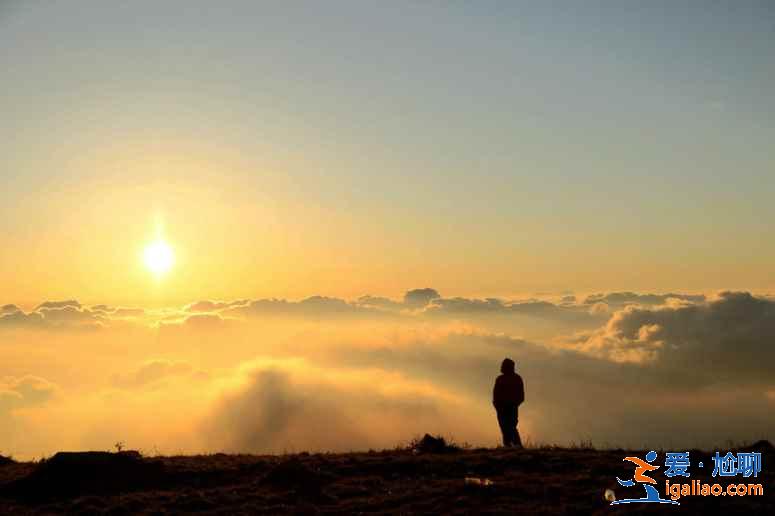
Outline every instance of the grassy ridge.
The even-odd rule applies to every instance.
[[[627,455],[645,456],[646,451],[596,450],[590,448],[480,449],[451,448],[428,451],[415,447],[403,449],[357,453],[268,456],[219,454],[194,456],[139,458],[134,468],[147,466],[150,473],[134,477],[107,465],[98,477],[88,473],[71,460],[58,471],[38,463],[11,463],[0,466],[0,514],[170,514],[193,513],[224,514],[355,514],[363,512],[417,514],[609,514],[613,511],[632,513],[676,511],[701,514],[720,511],[730,514],[772,514],[775,483],[771,468],[775,460],[771,447],[763,450],[762,471],[758,479],[733,480],[763,483],[764,497],[686,497],[680,507],[636,505],[610,507],[603,497],[604,490],[611,487],[619,497],[641,497],[643,490],[637,486],[629,491],[616,483],[615,477],[632,478],[633,466],[621,460]],[[710,482],[710,452],[692,451],[692,478]],[[663,468],[652,475],[660,482],[656,487],[664,493]],[[493,485],[478,485],[465,477],[491,480]],[[71,481],[71,491],[56,488]],[[701,469],[695,465],[701,459],[707,464]],[[655,464],[664,464],[662,453]],[[109,482],[109,475],[122,480]]]

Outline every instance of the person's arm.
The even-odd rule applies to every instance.
[[[517,405],[521,405],[524,401],[525,397],[524,390],[524,383],[521,377],[522,376],[518,376],[517,395]]]
[[[496,380],[494,384],[492,398],[492,403],[494,407],[497,407],[498,392],[499,388],[498,382],[499,378],[496,378]]]

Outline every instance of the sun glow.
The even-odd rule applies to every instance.
[[[148,245],[144,251],[144,261],[147,268],[157,276],[161,276],[170,270],[174,261],[174,256],[171,248],[165,241],[159,240]]]

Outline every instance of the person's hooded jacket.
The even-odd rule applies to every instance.
[[[501,374],[497,378],[493,390],[493,405],[497,406],[501,404],[509,403],[513,403],[519,406],[524,400],[524,385],[521,376],[515,372],[515,364],[513,360],[506,358],[501,365]]]

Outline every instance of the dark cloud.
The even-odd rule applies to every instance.
[[[554,304],[546,301],[507,302],[503,300],[495,298],[487,298],[483,300],[478,299],[456,298],[449,299],[437,299],[432,302],[430,307],[430,311],[439,311],[449,313],[495,312],[504,313],[515,313],[535,315],[539,315],[563,313],[565,309]]]
[[[653,306],[665,304],[669,299],[673,299],[693,303],[700,303],[706,300],[705,295],[695,295],[671,293],[665,294],[640,294],[632,292],[611,292],[613,293],[589,295],[584,301],[585,305],[593,305],[597,303],[604,303],[613,307],[621,307],[632,304]]]
[[[0,315],[11,314],[20,311],[19,307],[13,304],[7,304],[0,307]]]
[[[341,299],[322,296],[312,296],[299,302],[297,306],[305,312],[312,313],[327,313],[331,314],[344,313],[350,313],[363,310],[362,308]]]
[[[704,297],[679,294],[654,295],[622,292],[590,296],[581,304],[574,304],[575,297],[566,295],[558,305],[544,300],[511,301],[495,298],[480,299],[459,297],[443,298],[433,287],[408,290],[401,301],[369,295],[350,301],[334,297],[314,296],[298,301],[269,299],[223,301],[203,300],[190,304],[177,311],[164,314],[157,312],[150,313],[142,308],[116,307],[104,304],[95,305],[89,309],[82,306],[77,300],[45,301],[32,312],[24,314],[14,305],[6,305],[0,313],[0,327],[95,328],[109,326],[112,321],[142,320],[151,323],[161,321],[186,322],[185,314],[220,315],[221,318],[191,319],[189,326],[211,327],[225,319],[249,317],[296,317],[314,319],[350,317],[401,317],[446,316],[459,320],[469,319],[473,322],[483,322],[485,317],[500,331],[509,331],[530,326],[532,320],[537,321],[535,327],[545,334],[551,331],[550,325],[557,323],[563,326],[576,325],[582,330],[590,329],[599,323],[620,305],[631,303],[659,305],[670,299],[696,301]]]
[[[106,322],[106,318],[103,314],[85,309],[81,309],[73,305],[67,305],[60,308],[46,308],[38,309],[37,312],[43,316],[44,323],[55,325],[72,325],[91,326],[100,324]]]
[[[367,308],[374,308],[386,310],[400,310],[405,307],[402,303],[383,297],[379,297],[368,295],[364,295],[356,300],[357,305]]]
[[[433,300],[441,297],[439,293],[435,289],[429,288],[423,288],[419,289],[415,289],[407,291],[404,296],[404,304],[410,307],[416,308],[420,308],[424,307]]]
[[[189,306],[186,310],[209,312],[218,310],[224,315],[249,316],[287,315],[314,317],[345,315],[355,315],[372,316],[389,313],[409,315],[409,310],[414,310],[415,314],[466,316],[487,314],[516,315],[549,318],[556,317],[576,320],[589,319],[586,309],[578,306],[556,305],[547,301],[535,300],[520,302],[508,302],[497,298],[475,299],[459,297],[451,298],[442,298],[435,289],[426,288],[407,291],[402,302],[395,301],[385,297],[363,296],[352,303],[342,299],[320,296],[313,296],[298,302],[276,299],[267,299],[255,300],[239,306],[229,306],[206,301]]]
[[[264,299],[252,301],[243,306],[232,307],[222,311],[223,315],[230,315],[254,317],[267,316],[298,316],[311,318],[362,315],[378,315],[383,312],[367,306],[362,306],[355,303],[351,303],[341,299],[321,296],[313,296],[297,302],[292,302],[280,299]]]
[[[488,298],[483,300],[458,297],[454,298],[437,298],[430,301],[430,305],[426,312],[429,313],[451,313],[455,314],[466,313],[481,313],[485,312],[490,313],[503,311],[505,308],[503,301],[493,298]]]
[[[238,306],[243,306],[249,303],[249,300],[240,300],[229,302],[202,300],[186,306],[184,311],[191,312],[215,312]]]
[[[203,300],[184,306],[182,310],[149,312],[141,308],[116,307],[103,304],[95,305],[89,309],[82,306],[77,300],[47,301],[30,313],[23,313],[14,305],[6,305],[0,313],[0,327],[92,329],[109,326],[111,322],[145,322],[153,324],[163,321],[182,323],[190,327],[213,327],[225,320],[255,317],[295,317],[316,320],[343,318],[399,317],[416,319],[427,316],[444,317],[480,324],[488,324],[493,331],[517,332],[541,339],[562,327],[560,334],[575,326],[577,331],[593,329],[618,308],[634,304],[649,306],[660,306],[673,300],[688,303],[702,302],[704,296],[681,294],[643,294],[620,292],[590,296],[578,305],[574,296],[565,296],[558,304],[538,299],[515,301],[493,298],[478,299],[461,297],[443,298],[436,289],[428,288],[407,290],[402,301],[369,295],[350,301],[333,297],[313,296],[297,301],[270,299],[224,301]],[[220,317],[186,319],[186,315],[219,315]]]
[[[45,302],[33,312],[26,313],[20,310],[0,316],[0,327],[52,329],[59,328],[82,329],[94,329],[102,327],[107,321],[104,313],[99,311],[93,311],[86,309],[82,309],[80,304],[76,301],[67,301],[63,302]]]
[[[83,306],[76,300],[67,300],[63,301],[47,301],[40,304],[35,310],[46,309],[55,309],[71,307],[79,309]]]
[[[579,349],[615,360],[652,363],[665,370],[706,383],[743,383],[772,381],[772,364],[775,360],[775,301],[754,296],[746,292],[722,292],[717,298],[701,304],[672,307],[651,308],[631,306],[615,313],[604,327],[578,339]]]
[[[44,323],[42,315],[36,312],[32,312],[28,314],[22,311],[16,311],[0,316],[0,327],[13,328],[39,327],[43,325]]]
[[[425,309],[424,313],[433,316],[444,316],[465,319],[469,318],[475,321],[488,320],[492,322],[495,318],[507,321],[512,318],[515,323],[524,323],[529,320],[540,320],[558,324],[564,326],[576,326],[580,328],[594,327],[602,323],[604,314],[595,314],[583,307],[576,305],[557,305],[547,301],[533,300],[512,302],[495,298],[475,299],[457,297],[455,298],[442,298],[434,299]]]

